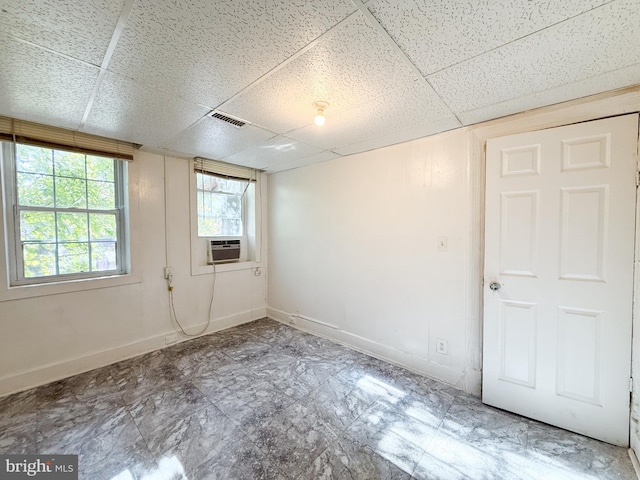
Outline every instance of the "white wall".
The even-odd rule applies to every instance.
[[[269,176],[269,251],[268,314],[287,323],[293,314],[297,326],[446,381],[473,393],[480,393],[482,358],[482,295],[484,184],[484,142],[489,138],[559,126],[638,111],[640,87],[636,86],[527,112],[435,136]],[[640,354],[640,315],[634,313],[634,417],[640,418]],[[437,337],[449,341],[449,354],[445,357],[434,352]],[[634,418],[631,435],[634,448],[640,446],[640,422]],[[449,250],[445,253],[437,252],[437,236],[448,236]],[[382,256],[392,242],[398,245],[390,256]],[[636,298],[640,298],[640,282],[636,281]]]
[[[133,162],[129,165],[132,226],[133,274],[128,284],[74,292],[0,301],[0,395],[23,389],[94,368],[165,346],[165,336],[176,331],[169,315],[167,287],[162,273],[165,263],[165,204],[164,157],[138,151]],[[212,282],[212,274],[191,276],[191,241],[189,179],[191,173],[189,160],[166,157],[168,262],[174,268],[175,304],[178,316],[185,327],[200,327],[207,321]],[[226,271],[217,274],[211,331],[265,316],[266,275],[254,276],[253,264],[247,264],[247,269]],[[6,280],[0,286],[0,299],[21,294],[14,289],[6,289]],[[85,285],[99,285],[101,281],[88,281]]]
[[[286,322],[293,313],[299,326],[466,388],[468,279],[472,255],[471,239],[473,227],[468,130],[460,130],[302,168],[274,174],[269,177],[269,315]],[[448,355],[436,353],[437,338],[448,341]],[[447,252],[438,251],[438,237],[447,237]],[[469,390],[478,391],[479,383]]]

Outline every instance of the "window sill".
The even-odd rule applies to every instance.
[[[246,270],[250,270],[261,266],[260,263],[253,261],[241,261],[241,262],[218,264],[215,265],[215,270],[216,274],[233,271]],[[192,276],[211,274],[214,272],[213,265],[200,265],[192,267]]]
[[[136,276],[128,274],[126,275],[117,275],[105,277],[81,279],[43,284],[14,286],[0,291],[0,302],[52,295],[78,292],[141,283],[141,280]]]

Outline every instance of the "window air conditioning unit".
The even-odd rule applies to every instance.
[[[239,261],[241,248],[240,247],[240,240],[208,240],[208,264],[231,262]]]

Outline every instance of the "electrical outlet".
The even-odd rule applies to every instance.
[[[174,334],[173,334],[165,336],[165,342],[167,345],[175,343],[178,341],[178,334],[176,333]]]
[[[289,322],[290,324],[294,324],[296,323],[296,319],[295,315],[290,315],[289,318]]]
[[[170,266],[168,266],[164,268],[164,277],[165,279],[169,279],[169,277],[173,275],[173,268]]]
[[[436,338],[436,352],[443,355],[447,355],[448,353],[448,343],[446,340],[438,338],[437,340]]]

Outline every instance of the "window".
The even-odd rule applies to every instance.
[[[200,275],[214,273],[213,267],[208,263],[210,259],[209,252],[212,236],[216,240],[240,240],[240,256],[237,263],[220,265],[219,271],[233,270],[252,267],[254,262],[260,262],[262,239],[262,207],[263,183],[267,179],[253,168],[197,157],[189,164],[192,171],[189,176],[190,192],[190,234],[192,275]]]
[[[223,236],[240,236],[244,235],[243,218],[243,201],[249,182],[245,180],[240,180],[224,178],[210,174],[196,173],[197,191],[198,225],[198,233],[199,237]]]
[[[90,277],[100,277],[125,273],[126,267],[125,228],[126,162],[105,157],[23,144],[4,143],[3,156],[7,159],[4,171],[7,217],[12,242],[11,270],[12,284],[31,284]]]
[[[195,158],[194,163],[196,185],[196,204],[198,215],[198,237],[247,237],[247,218],[250,214],[251,206],[247,199],[253,197],[257,175],[256,170],[250,168],[203,158]]]

